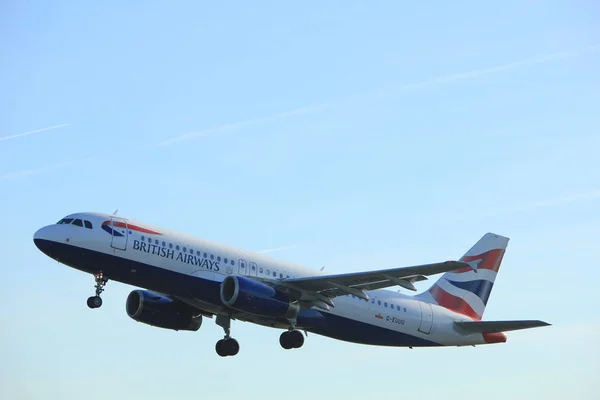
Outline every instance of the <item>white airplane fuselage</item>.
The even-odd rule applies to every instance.
[[[285,279],[324,275],[320,271],[252,252],[176,232],[139,221],[103,213],[74,213],[60,221],[79,219],[84,222],[82,227],[69,222],[45,226],[35,233],[34,240],[37,247],[48,256],[70,267],[92,274],[101,274],[108,279],[147,289],[179,300],[201,311],[204,316],[231,315],[231,309],[223,303],[220,293],[222,283],[227,276],[243,276],[266,282],[277,282]],[[328,310],[316,307],[300,310],[295,328],[349,342],[375,345],[416,347],[431,346],[463,346],[503,342],[507,339],[503,333],[489,334],[459,332],[453,323],[457,321],[473,321],[471,317],[425,301],[390,290],[379,289],[367,292],[369,300],[364,300],[350,294],[333,299],[335,306]],[[237,312],[233,318],[279,329],[289,329],[288,319]]]

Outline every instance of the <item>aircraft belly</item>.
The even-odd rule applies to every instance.
[[[220,296],[220,282],[205,278],[209,275],[199,273],[195,276],[177,271],[152,265],[147,254],[137,258],[144,261],[132,260],[127,252],[121,252],[118,256],[119,250],[106,252],[84,249],[60,243],[53,243],[55,251],[60,257],[63,263],[80,270],[92,273],[102,270],[108,279],[179,297],[195,299],[214,307],[201,307],[206,311],[217,313],[222,311]],[[307,330],[316,334],[354,343],[388,346],[440,346],[432,340],[412,334],[410,327],[401,330],[394,326],[395,322],[389,321],[385,318],[376,318],[376,308],[358,307],[339,300],[338,305],[329,312],[313,309],[304,310],[298,317],[298,328]],[[286,329],[288,325],[287,320],[255,316],[248,314],[238,314],[234,318],[265,326]]]

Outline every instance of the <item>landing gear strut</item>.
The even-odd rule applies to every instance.
[[[227,316],[223,316],[219,315],[216,319],[216,324],[220,326],[224,329],[225,333],[225,337],[217,342],[215,348],[218,355],[222,357],[231,356],[236,355],[239,351],[240,347],[238,341],[230,337],[230,328],[231,318]]]
[[[102,300],[100,294],[104,291],[104,287],[109,279],[105,277],[101,271],[100,273],[94,275],[96,284],[95,286],[96,290],[96,295],[88,298],[87,300],[87,304],[89,308],[99,308],[102,304]]]

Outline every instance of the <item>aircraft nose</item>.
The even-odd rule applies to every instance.
[[[50,240],[50,236],[48,231],[50,227],[46,226],[38,230],[34,233],[33,238],[34,243],[39,250],[46,254],[48,254],[52,246],[52,241]]]

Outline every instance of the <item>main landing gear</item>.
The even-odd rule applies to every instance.
[[[279,340],[280,344],[284,349],[288,350],[294,348],[301,348],[304,343],[304,337],[300,331],[296,330],[290,330],[282,333]]]
[[[218,355],[222,357],[231,356],[235,356],[239,351],[240,347],[238,341],[230,337],[230,328],[231,318],[226,316],[222,316],[218,315],[216,319],[216,324],[220,326],[224,329],[225,333],[225,337],[217,342],[215,348]]]
[[[87,304],[89,308],[99,308],[102,304],[102,300],[100,294],[104,291],[104,287],[109,279],[105,277],[101,271],[100,273],[94,275],[96,284],[95,286],[96,290],[96,295],[88,298],[87,300]]]

